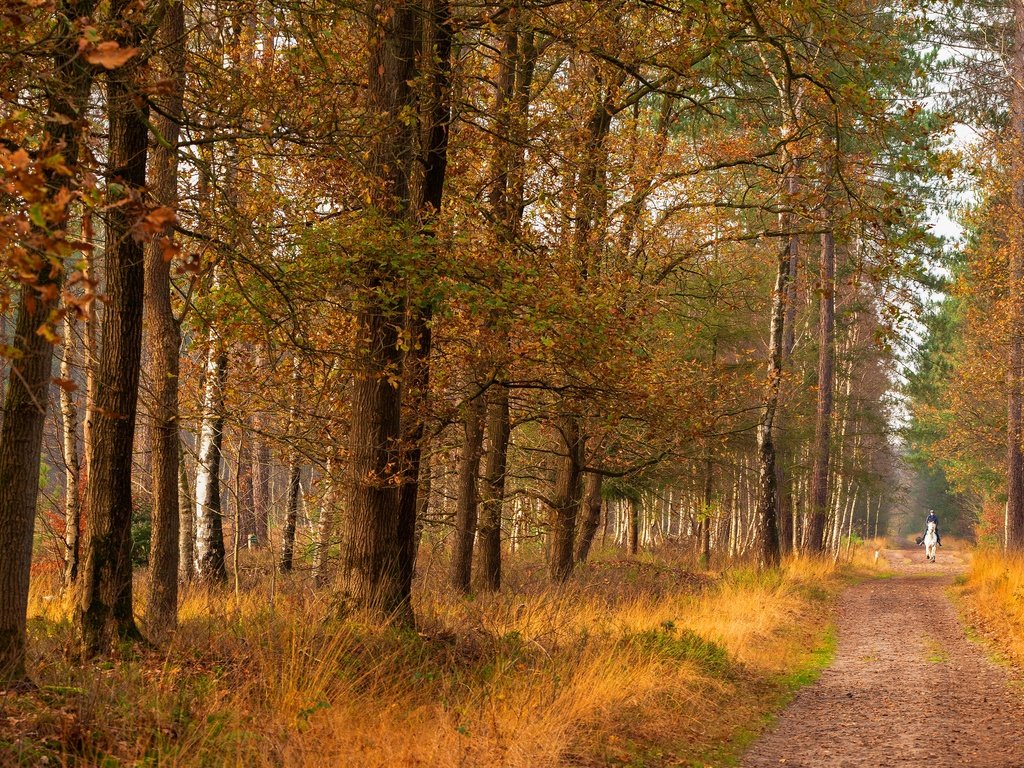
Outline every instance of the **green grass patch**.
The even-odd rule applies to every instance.
[[[708,751],[686,764],[691,768],[705,768],[710,765],[719,768],[732,768],[740,763],[741,758],[756,740],[773,725],[779,713],[790,704],[798,690],[817,681],[822,673],[834,661],[838,640],[836,629],[830,622],[823,631],[817,644],[803,656],[793,670],[770,681],[765,692],[766,709],[751,723],[735,730],[730,741]]]
[[[627,646],[665,658],[693,663],[703,672],[711,677],[720,678],[728,677],[732,665],[728,653],[724,647],[688,629],[678,629],[670,622],[666,622],[661,628],[628,635],[623,640]]]
[[[931,663],[947,663],[950,657],[948,652],[936,639],[928,639],[926,646],[926,660]]]
[[[788,674],[780,678],[779,682],[787,692],[787,697],[782,706],[788,704],[792,697],[800,688],[814,683],[819,679],[822,672],[831,664],[834,659],[838,641],[837,631],[834,624],[829,624],[824,631],[819,642],[801,661],[797,668]]]

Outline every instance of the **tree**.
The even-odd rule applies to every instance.
[[[157,211],[148,214],[142,196],[146,180],[149,105],[140,99],[142,66],[135,55],[123,65],[107,72],[107,115],[109,128],[107,245],[105,266],[107,299],[99,360],[87,504],[88,513],[80,589],[75,623],[86,657],[105,651],[116,640],[141,637],[134,620],[132,598],[131,524],[133,509],[131,473],[141,356],[144,285],[144,244],[147,228],[162,228],[163,223]],[[143,43],[144,21],[134,17],[129,2],[118,0],[110,5],[110,22],[124,30],[117,42],[126,51]]]
[[[170,254],[166,240],[157,237],[147,250],[145,268],[144,325],[148,365],[146,373],[152,393],[148,403],[150,421],[153,531],[151,544],[148,624],[152,629],[173,627],[177,620],[180,512],[179,507],[179,468],[180,444],[178,410],[178,386],[181,331],[171,305]],[[177,149],[183,110],[185,67],[185,20],[183,3],[179,0],[169,5],[156,38],[162,52],[165,74],[171,85],[152,121],[158,138],[151,157],[150,189],[159,204],[173,208],[177,205],[178,169]]]
[[[61,156],[63,163],[42,170],[50,213],[45,227],[55,230],[54,237],[44,239],[36,257],[28,259],[25,266],[32,276],[21,288],[14,332],[15,359],[10,368],[0,432],[0,550],[7,554],[0,560],[0,684],[23,682],[27,677],[25,662],[25,630],[43,428],[46,414],[54,335],[45,331],[57,306],[66,245],[62,233],[67,224],[72,192],[81,179],[75,172],[85,125],[83,115],[92,82],[93,68],[78,51],[78,36],[73,20],[90,15],[95,4],[90,0],[60,2],[56,10],[52,33],[52,72],[47,87],[46,119],[43,125],[43,152]],[[26,150],[18,148],[14,153],[28,161]]]
[[[369,251],[358,266],[360,291],[351,411],[349,507],[351,525],[345,565],[353,598],[376,614],[410,624],[413,620],[411,600],[401,573],[402,543],[396,540],[399,510],[400,430],[402,354],[399,335],[405,308],[394,265],[386,252]],[[367,106],[378,123],[367,163],[372,214],[378,218],[381,226],[397,235],[400,252],[408,248],[404,234],[410,218],[411,128],[407,117],[416,107],[411,83],[416,76],[415,55],[418,35],[416,4],[392,0],[369,3],[367,36],[369,45]]]
[[[209,583],[221,583],[227,580],[225,541],[224,542],[220,476],[224,428],[224,390],[226,381],[228,357],[221,338],[211,325],[208,333],[201,423],[198,446],[195,492],[195,577],[201,581]]]

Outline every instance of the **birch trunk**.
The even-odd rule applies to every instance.
[[[775,285],[773,290],[768,355],[768,363],[761,414],[757,429],[758,482],[756,524],[758,543],[757,561],[761,567],[775,567],[780,561],[780,550],[777,519],[776,454],[774,438],[774,422],[778,405],[782,374],[784,317],[789,276],[789,252],[788,247],[778,256]]]
[[[324,485],[323,497],[320,516],[317,527],[314,554],[313,573],[315,586],[320,587],[327,583],[329,576],[330,547],[335,526],[335,485],[333,477],[333,458],[328,458],[325,469],[323,481]]]
[[[78,447],[78,410],[73,387],[76,344],[74,312],[68,311],[64,319],[64,336],[60,369],[60,377],[65,383],[60,390],[60,405],[63,434],[63,448],[66,471],[65,496],[65,562],[63,580],[66,589],[70,589],[75,583],[78,573],[80,550],[79,534],[81,518],[80,481],[80,465]]]
[[[220,478],[224,421],[224,389],[227,372],[227,355],[215,330],[211,328],[208,333],[202,415],[199,438],[195,490],[195,540],[194,557],[196,579],[206,583],[225,582],[227,578],[225,545],[223,531]]]
[[[178,559],[179,579],[182,584],[189,584],[193,579],[195,572],[194,556],[195,552],[195,538],[194,503],[189,486],[188,472],[183,451],[179,441],[178,488],[179,536],[178,543],[179,554]]]
[[[813,464],[810,495],[810,513],[807,537],[807,549],[812,553],[819,553],[824,546],[823,538],[828,491],[829,464],[831,449],[831,427],[833,403],[835,339],[834,334],[834,290],[835,244],[832,232],[822,233],[822,242],[819,284],[819,357],[817,387],[817,404]]]

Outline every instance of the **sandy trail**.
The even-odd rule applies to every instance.
[[[967,565],[961,552],[940,548],[937,564],[925,563],[923,549],[886,551],[885,555],[897,573],[892,579],[872,580],[846,590],[840,601],[838,624],[839,641],[835,661],[817,683],[802,690],[769,733],[755,743],[741,764],[746,768],[778,766],[865,768],[927,765],[933,768],[968,766],[972,768],[1024,768],[1024,691],[1012,682],[1006,670],[991,662],[977,645],[968,640],[946,591],[953,576]]]

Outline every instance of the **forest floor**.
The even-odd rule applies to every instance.
[[[835,661],[814,684],[803,689],[778,719],[774,728],[754,745],[741,763],[746,768],[787,766],[809,768],[928,765],[934,768],[969,766],[973,768],[1019,768],[1024,765],[1024,697],[1014,674],[992,660],[984,647],[972,641],[950,596],[950,585],[968,568],[968,553],[945,546],[934,564],[925,562],[923,549],[884,551],[893,573],[892,578],[867,580],[848,589],[840,598],[837,623],[838,645]]]
[[[181,599],[179,628],[165,644],[121,647],[116,654],[83,664],[77,656],[68,595],[53,593],[45,578],[34,582],[29,627],[34,693],[0,695],[0,766],[141,766],[289,768],[391,768],[404,765],[428,768],[650,768],[731,766],[798,689],[812,682],[832,658],[835,599],[852,583],[879,573],[859,549],[855,566],[794,559],[769,572],[738,566],[716,571],[696,570],[685,552],[664,551],[627,559],[611,547],[578,569],[570,585],[551,587],[541,558],[521,553],[506,571],[502,593],[464,597],[445,587],[444,553],[422,553],[416,633],[376,624],[355,614],[340,615],[333,592],[312,589],[306,572],[276,580],[261,571],[247,572],[243,592],[188,590]],[[266,556],[249,564],[273,569]],[[137,594],[144,594],[144,572],[138,575]]]

